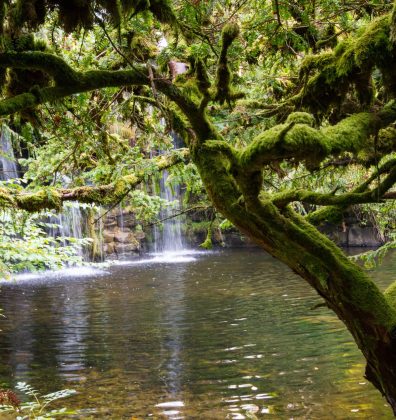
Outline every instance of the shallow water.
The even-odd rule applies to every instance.
[[[286,267],[260,251],[243,250],[185,255],[177,263],[155,256],[142,262],[124,262],[103,271],[76,270],[62,275],[53,273],[37,279],[27,278],[20,283],[1,284],[0,304],[8,318],[0,320],[0,385],[11,387],[18,381],[26,381],[44,393],[68,387],[78,390],[78,395],[63,402],[66,406],[84,408],[81,418],[120,419],[140,418],[199,419],[252,418],[249,413],[254,413],[258,418],[293,419],[392,419],[391,412],[379,394],[363,377],[363,359],[349,334],[335,316],[325,308],[310,310],[322,300]],[[383,288],[395,278],[396,266],[389,257],[374,274]]]

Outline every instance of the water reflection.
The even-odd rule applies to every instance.
[[[182,418],[239,419],[254,415],[260,418],[322,419],[327,418],[393,418],[380,396],[363,378],[363,359],[342,325],[331,312],[325,309],[311,310],[321,299],[285,267],[261,252],[245,251],[228,251],[223,253],[198,254],[189,263],[147,263],[116,266],[99,275],[27,282],[17,285],[1,285],[0,306],[4,309],[8,319],[0,320],[0,382],[10,386],[24,379],[44,392],[72,386],[80,392],[68,404],[93,411],[92,418]],[[396,267],[389,259],[376,275],[383,286],[393,280]]]

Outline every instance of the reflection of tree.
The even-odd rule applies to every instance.
[[[184,365],[185,367],[184,353],[186,345],[184,341],[184,330],[186,307],[186,299],[185,294],[188,266],[180,265],[172,269],[166,269],[161,277],[159,285],[156,289],[157,299],[162,301],[159,321],[161,325],[161,344],[162,363],[160,367],[160,376],[164,383],[164,391],[173,399],[177,398],[182,400],[182,394],[185,380],[184,375]]]

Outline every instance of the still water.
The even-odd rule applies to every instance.
[[[239,419],[247,418],[300,419],[392,419],[390,411],[379,394],[363,377],[363,360],[348,332],[327,308],[311,309],[322,301],[304,282],[283,265],[260,251],[241,250],[198,254],[169,263],[159,258],[154,262],[124,263],[94,274],[80,272],[62,276],[54,275],[1,286],[0,304],[8,318],[0,320],[0,386],[13,387],[17,381],[26,381],[43,392],[73,387],[79,394],[64,401],[65,406],[83,409],[81,418],[118,419],[145,418],[168,419]],[[389,259],[373,274],[383,288],[395,278],[396,263]]]

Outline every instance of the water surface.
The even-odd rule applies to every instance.
[[[0,385],[13,387],[17,381],[26,381],[44,393],[64,388],[75,388],[79,394],[65,401],[68,406],[84,410],[81,418],[118,419],[143,418],[186,419],[235,419],[252,418],[251,413],[260,418],[289,419],[392,419],[391,412],[379,394],[363,377],[364,368],[363,359],[348,333],[338,319],[326,308],[311,310],[321,300],[304,282],[283,265],[260,251],[243,250],[194,255],[171,264],[158,257],[156,261],[126,262],[100,272],[79,276],[73,271],[66,276],[52,275],[1,286],[0,305],[8,317],[0,320]],[[396,264],[389,258],[374,275],[383,288],[395,278]]]

